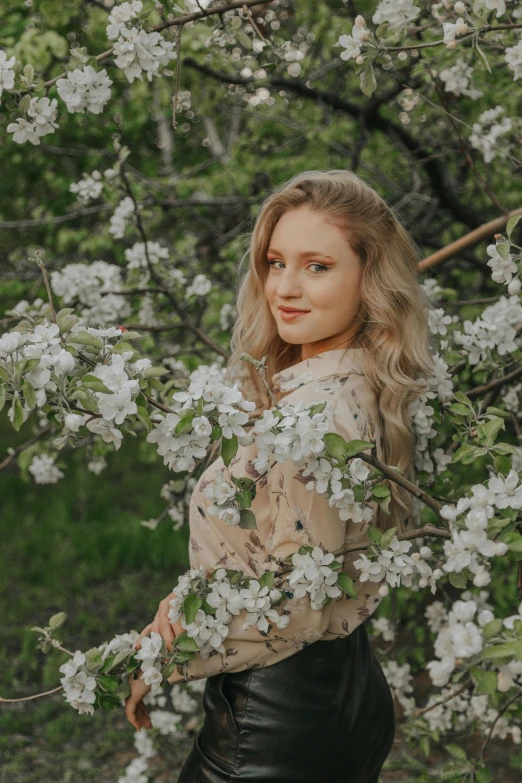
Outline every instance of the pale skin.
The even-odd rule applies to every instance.
[[[272,234],[266,261],[268,269],[264,292],[281,338],[290,344],[301,344],[303,360],[329,350],[351,346],[353,339],[353,322],[358,308],[362,266],[360,260],[351,248],[344,233],[322,214],[304,206],[286,213],[279,219]],[[132,674],[127,678],[132,691],[125,701],[125,715],[136,730],[153,728],[142,698],[152,689],[141,678],[141,669],[137,669],[137,678]],[[173,626],[168,617],[170,602],[176,595],[171,593],[160,602],[153,621],[143,629],[135,646],[139,649],[143,637],[155,631],[164,638],[169,652],[175,637],[185,631],[178,620]],[[289,321],[284,321],[279,305],[296,308],[307,312]]]

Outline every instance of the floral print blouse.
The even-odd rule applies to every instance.
[[[202,491],[220,470],[227,476],[259,478],[251,462],[256,456],[255,444],[239,448],[228,469],[220,456],[201,475],[191,497],[189,512],[190,535],[189,556],[191,569],[203,565],[208,573],[220,567],[242,570],[247,577],[260,578],[265,570],[278,567],[267,559],[269,554],[279,559],[297,551],[301,545],[316,546],[331,552],[345,545],[367,544],[367,522],[341,521],[338,509],[329,507],[327,493],[320,494],[304,486],[309,480],[292,460],[276,464],[257,482],[257,493],[251,505],[258,529],[246,529],[228,525],[207,511],[212,502]],[[168,678],[169,682],[204,678],[223,672],[237,672],[271,665],[299,651],[305,646],[318,640],[330,640],[349,635],[375,611],[381,599],[377,592],[382,583],[358,581],[359,571],[352,566],[360,552],[345,554],[342,568],[354,581],[357,600],[344,594],[332,600],[320,610],[311,609],[308,595],[298,599],[288,598],[278,605],[278,611],[290,609],[290,622],[283,630],[273,626],[267,635],[262,635],[255,624],[243,631],[246,609],[231,618],[228,635],[223,641],[226,653],[214,651],[206,659],[199,656],[187,662],[185,676],[179,668]],[[335,431],[347,440],[360,439],[375,441],[378,457],[382,454],[380,420],[376,397],[363,373],[360,348],[327,350],[274,374],[272,378],[272,391],[294,405],[301,399],[308,405],[325,401],[332,412]],[[375,511],[376,505],[372,500],[370,505]]]

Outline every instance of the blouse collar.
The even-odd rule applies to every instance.
[[[350,371],[361,372],[363,363],[362,356],[363,348],[352,348],[346,349],[340,348],[326,351],[299,362],[274,374],[271,379],[275,391],[287,392],[309,382],[335,374]]]

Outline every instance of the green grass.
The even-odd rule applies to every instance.
[[[188,568],[188,528],[175,533],[168,518],[154,532],[140,525],[140,521],[158,515],[166,503],[159,496],[160,487],[174,475],[163,466],[161,458],[152,459],[149,444],[128,438],[119,451],[108,455],[108,468],[98,477],[86,470],[86,452],[62,454],[65,476],[57,485],[38,485],[24,480],[16,467],[0,474],[0,623],[3,631],[0,647],[0,696],[11,699],[38,693],[59,686],[59,667],[67,657],[56,649],[46,656],[36,648],[37,635],[30,627],[46,625],[51,614],[65,610],[68,619],[57,634],[67,649],[86,649],[134,628],[139,631],[153,619],[159,601],[173,589],[178,574]],[[115,780],[135,754],[132,742],[134,731],[121,711],[98,712],[93,716],[80,716],[65,704],[62,694],[0,707],[0,782],[7,783],[100,780]],[[13,434],[4,425],[2,443],[13,443]],[[29,436],[28,430],[16,439],[21,442]]]

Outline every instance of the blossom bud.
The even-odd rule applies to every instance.
[[[381,597],[385,597],[389,592],[389,588],[387,584],[384,584],[379,587],[378,593]]]
[[[356,58],[355,60],[356,64],[360,65],[364,63],[364,56],[361,54],[359,54]]]
[[[521,284],[519,279],[517,278],[513,278],[508,285],[508,293],[511,295],[515,295],[519,293],[521,289]]]
[[[64,421],[67,428],[73,432],[77,433],[84,422],[84,415],[81,415],[72,413],[66,415]]]
[[[425,559],[431,556],[433,554],[432,553],[431,549],[427,546],[422,546],[419,551],[420,556]]]
[[[459,1],[460,2],[455,3],[454,10],[459,14],[464,14],[466,11],[466,7],[464,3]]]

